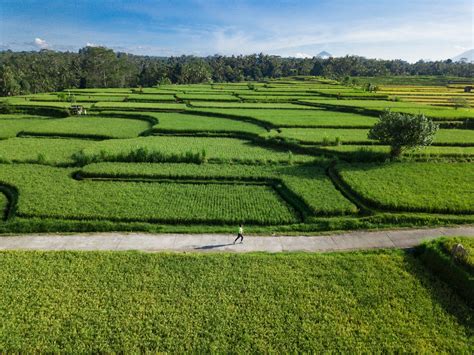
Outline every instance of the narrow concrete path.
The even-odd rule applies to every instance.
[[[417,245],[424,241],[443,236],[469,236],[474,237],[474,226],[464,226],[449,228],[396,230],[378,231],[359,231],[336,235],[318,236],[247,236],[242,244],[233,245],[234,235],[212,234],[154,234],[132,233],[108,233],[61,235],[42,235],[0,236],[0,250],[107,250],[111,251],[138,250],[150,252],[165,251],[188,252],[254,252],[258,251],[269,252],[303,251],[310,252],[321,252],[359,250],[379,248],[409,248]]]

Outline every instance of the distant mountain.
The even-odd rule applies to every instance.
[[[325,51],[321,51],[321,52],[317,54],[317,58],[318,57],[325,59],[332,57],[332,54],[328,53],[330,52]]]
[[[461,61],[465,61],[470,63],[474,63],[474,49],[470,49],[470,50],[464,52],[457,56],[452,58],[453,61],[457,62]]]

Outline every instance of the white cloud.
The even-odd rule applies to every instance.
[[[100,45],[94,43],[88,42],[86,43],[86,47],[99,47]]]
[[[299,52],[298,52],[294,54],[294,57],[297,58],[311,58],[314,56],[307,53]]]
[[[35,38],[34,43],[35,46],[41,49],[46,49],[50,47],[50,46],[46,41],[46,40],[39,38]]]

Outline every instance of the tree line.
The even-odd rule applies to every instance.
[[[56,91],[72,88],[143,87],[150,87],[158,84],[175,83],[183,84],[209,82],[232,82],[260,80],[298,75],[321,75],[329,78],[340,79],[349,76],[423,75],[443,75],[469,77],[474,73],[474,64],[448,61],[419,61],[413,64],[400,60],[385,60],[369,59],[357,56],[349,56],[325,59],[317,57],[309,58],[284,58],[277,56],[260,54],[232,56],[217,55],[206,57],[183,56],[177,57],[165,57],[141,56],[118,52],[102,47],[87,47],[80,49],[77,53],[46,50],[25,52],[0,51],[0,95],[4,96]]]

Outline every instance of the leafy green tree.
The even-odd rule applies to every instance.
[[[136,86],[136,82],[135,84],[124,82],[127,72],[127,56],[122,54],[118,56],[110,49],[103,47],[87,47],[79,51],[81,59],[82,72],[81,83],[81,87],[95,87],[102,88],[111,87]]]
[[[470,107],[468,100],[462,97],[453,97],[447,100],[453,105],[456,110],[463,107],[466,108]]]
[[[21,88],[15,77],[15,76],[11,67],[2,65],[0,68],[0,82],[1,96],[11,96],[20,94],[20,90]]]
[[[205,60],[198,58],[194,58],[196,59],[190,61],[183,64],[181,68],[181,74],[179,80],[180,83],[186,83],[190,84],[197,83],[204,83],[211,82],[212,75],[211,70],[209,64],[204,61]]]
[[[380,117],[378,123],[373,126],[368,135],[369,139],[378,140],[380,143],[391,146],[391,156],[395,158],[401,155],[404,150],[427,146],[431,144],[437,131],[439,126],[422,114],[416,115],[412,115],[394,112],[387,110]]]

